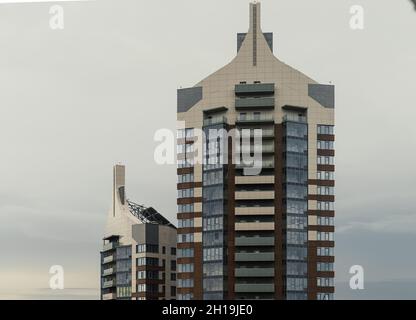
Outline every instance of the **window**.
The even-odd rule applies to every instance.
[[[206,261],[214,261],[223,260],[223,248],[210,248],[208,249],[203,249],[203,260]]]
[[[178,235],[178,243],[189,243],[194,242],[194,235],[193,233],[191,234],[182,234]]]
[[[178,249],[178,258],[189,258],[194,257],[194,249],[192,248],[187,248],[185,249]]]
[[[178,183],[190,183],[194,181],[194,174],[190,173],[191,174],[178,175]]]
[[[330,293],[318,293],[317,296],[317,300],[334,300],[334,294]]]
[[[296,247],[288,246],[286,250],[286,256],[287,260],[296,260],[305,261],[307,258],[307,248],[303,247]]]
[[[194,189],[180,189],[182,190],[178,190],[178,196],[179,200],[181,198],[192,198],[194,195]]]
[[[176,278],[176,273],[171,273],[171,281],[176,281],[177,277]]]
[[[318,232],[318,241],[334,241],[334,233],[330,232]]]
[[[289,278],[285,281],[287,282],[286,284],[287,290],[292,291],[303,291],[307,289],[307,279],[305,278]]]
[[[223,228],[223,217],[213,217],[209,218],[205,218],[203,221],[203,231],[207,231],[222,230]]]
[[[178,272],[181,273],[190,273],[194,272],[194,264],[178,264]]]
[[[318,202],[318,210],[323,211],[334,211],[334,203],[332,202]]]
[[[194,219],[182,219],[178,220],[178,228],[193,228],[194,226]]]
[[[171,271],[176,271],[176,266],[177,268],[176,264],[176,261],[175,260],[171,260],[170,263],[170,267]]]
[[[145,258],[137,258],[136,261],[136,265],[139,266],[159,266],[159,259],[155,258],[151,258],[147,257]]]
[[[318,263],[317,266],[317,271],[320,272],[333,272],[334,270],[334,264],[332,263]]]
[[[301,245],[305,244],[307,241],[307,232],[293,231],[288,231],[287,234],[287,242],[288,244]]]
[[[240,113],[240,120],[244,120],[243,121],[247,119],[247,113]]]
[[[323,226],[334,226],[334,218],[332,217],[318,217],[318,225]]]
[[[287,267],[286,265],[287,273],[288,275],[297,276],[306,276],[307,274],[307,263],[305,262],[287,262]]]
[[[185,129],[178,129],[177,132],[177,138],[180,139],[185,138]]]
[[[332,278],[317,278],[317,286],[320,287],[334,287],[334,279]]]
[[[287,216],[287,228],[290,229],[297,229],[302,230],[306,228],[308,224],[307,217],[299,216]]]
[[[326,141],[318,140],[317,144],[317,148],[323,150],[334,150],[334,142],[332,141]]]
[[[192,204],[186,204],[184,205],[178,205],[178,213],[190,213],[194,212],[194,205]]]
[[[142,293],[146,292],[146,284],[141,284],[137,285],[137,292]]]
[[[171,286],[171,294],[170,292],[171,297],[177,296],[176,295],[176,287],[175,286]]]
[[[320,180],[335,180],[335,173],[333,172],[322,171],[318,171],[317,174],[317,179]]]
[[[317,191],[318,191],[318,195],[335,195],[335,189],[334,187],[318,186]]]
[[[162,254],[166,254],[166,248],[164,245],[162,248]]]
[[[322,125],[318,125],[318,134],[325,135],[333,135],[335,134],[335,130],[334,126]]]
[[[177,251],[176,248],[171,248],[171,255],[174,255],[172,256],[176,255]]]
[[[194,286],[194,280],[192,279],[178,279],[178,288],[193,288]]]
[[[318,165],[334,165],[335,163],[335,158],[331,156],[319,156],[318,159]]]
[[[191,293],[187,293],[189,294],[179,294],[178,296],[178,300],[185,300],[190,301],[188,300],[193,300],[193,294]]]
[[[194,130],[193,128],[189,128],[185,130],[186,132],[186,138],[193,138],[194,136]]]
[[[204,263],[203,266],[203,275],[208,277],[211,276],[222,276],[223,274],[223,267],[224,269],[222,262],[218,263]]]
[[[317,255],[320,256],[334,256],[334,248],[326,247],[318,247],[317,250]]]
[[[158,253],[159,251],[159,247],[158,245],[146,244],[141,244],[136,246],[136,252],[139,253]]]

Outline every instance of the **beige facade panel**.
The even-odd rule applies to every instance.
[[[311,241],[317,241],[318,237],[317,236],[317,231],[309,231],[308,234],[308,240]]]
[[[265,223],[258,222],[254,223],[236,223],[235,226],[235,230],[238,231],[274,231],[275,229],[275,224],[273,223]]]
[[[235,208],[235,215],[239,216],[250,215],[274,215],[275,213],[275,207],[239,207]]]
[[[273,176],[240,176],[235,178],[235,182],[237,185],[240,184],[274,184],[275,180],[275,177]]]
[[[273,200],[275,196],[275,192],[273,191],[265,191],[267,192],[261,191],[241,191],[235,193],[235,199],[238,200],[256,200],[260,199],[269,200]]]
[[[308,225],[313,226],[319,225],[318,224],[318,220],[317,216],[309,216],[308,219]]]
[[[197,243],[202,243],[202,232],[196,232],[198,233],[194,233],[194,242]]]

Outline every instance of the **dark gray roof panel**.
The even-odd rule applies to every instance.
[[[193,88],[179,89],[178,88],[177,99],[177,107],[178,113],[181,113],[186,112],[189,110],[200,101],[202,100],[203,96],[203,88],[201,87],[191,87]]]
[[[247,34],[248,33],[238,33],[237,36],[237,52],[239,52]],[[263,33],[264,36],[272,52],[273,52],[273,33]]]
[[[309,85],[309,96],[326,108],[335,108],[335,87],[332,85],[310,84]]]

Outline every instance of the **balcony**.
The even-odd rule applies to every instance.
[[[214,117],[210,118],[204,119],[204,126],[211,126],[219,124],[226,124],[228,122],[226,117]]]
[[[235,86],[235,91],[236,95],[260,94],[274,94],[275,92],[275,84],[273,83],[258,83],[254,84],[239,84]]]
[[[274,291],[274,284],[241,284],[237,283],[236,285],[235,283],[235,292],[240,293],[273,293]]]
[[[254,277],[258,278],[265,277],[274,277],[275,273],[273,268],[237,268],[235,271],[235,276],[238,277]]]
[[[275,106],[275,98],[273,97],[260,97],[258,98],[244,98],[236,99],[235,104],[235,106],[236,110],[247,109],[273,109]]]
[[[103,272],[103,276],[108,276],[114,274],[116,272],[114,268],[107,268],[109,269],[104,269]]]
[[[261,114],[257,115],[251,114],[253,115],[239,115],[237,118],[236,122],[239,123],[274,123],[274,115],[272,114]]]
[[[115,287],[116,285],[114,280],[110,280],[112,281],[105,281],[103,284],[103,288],[105,289]]]
[[[238,262],[249,261],[247,262],[255,261],[253,262],[260,261],[274,261],[274,253],[272,252],[267,252],[265,253],[236,253],[235,256],[235,261]]]
[[[105,264],[110,263],[114,261],[114,256],[112,255],[104,258],[103,259],[103,264]]]
[[[118,244],[115,242],[110,242],[112,243],[105,244],[103,247],[103,252],[109,251],[114,249],[116,248]]]
[[[288,114],[284,116],[283,119],[284,122],[292,122],[307,123],[307,118],[305,116],[301,116],[294,114]]]
[[[275,241],[274,237],[236,237],[235,240],[235,245],[238,246],[255,246],[253,247],[260,246],[273,246],[275,245]]]
[[[275,177],[273,176],[238,176],[236,177],[235,178],[235,183],[236,185],[243,184],[251,185],[260,184],[274,184],[275,180]]]

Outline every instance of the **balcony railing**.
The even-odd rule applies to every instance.
[[[294,122],[307,123],[307,117],[305,116],[301,116],[293,114],[288,114],[284,116],[283,119],[284,122]]]
[[[236,253],[235,256],[235,261],[274,261],[274,253],[270,252],[265,252],[267,253]]]
[[[103,246],[103,252],[109,251],[115,249],[117,247],[117,243],[115,242],[110,242],[112,243],[108,243]]]
[[[273,97],[261,97],[257,98],[244,98],[236,99],[235,104],[235,108],[238,109],[248,109],[269,108],[274,108],[275,104],[275,98]]]
[[[107,289],[108,288],[115,287],[115,281],[113,280],[109,281],[105,281],[103,284],[103,288]]]
[[[104,258],[103,259],[103,264],[105,264],[110,263],[114,261],[114,256],[112,255]]]
[[[235,271],[235,276],[238,277],[254,277],[258,278],[267,277],[274,277],[275,273],[273,268],[237,268]]]
[[[102,297],[102,299],[106,301],[111,300],[116,300],[116,294],[114,293],[107,293],[109,294],[104,294]]]
[[[218,124],[226,124],[227,122],[227,118],[225,117],[212,117],[214,118],[210,118],[204,119],[204,126],[210,126]]]
[[[274,94],[275,92],[275,84],[271,83],[257,83],[253,84],[239,84],[235,86],[235,92],[237,95],[258,94]]]
[[[253,123],[251,122],[257,123],[261,123],[274,122],[274,118],[273,114],[264,114],[256,115],[252,114],[254,115],[239,115],[237,118],[237,122],[242,123]]]
[[[274,284],[244,284],[239,283],[235,284],[235,292],[244,292],[248,293],[253,292],[258,293],[262,292],[267,293],[265,292],[270,293],[274,292]]]
[[[111,275],[115,273],[115,269],[113,268],[110,268],[103,270],[103,276],[107,276]]]

